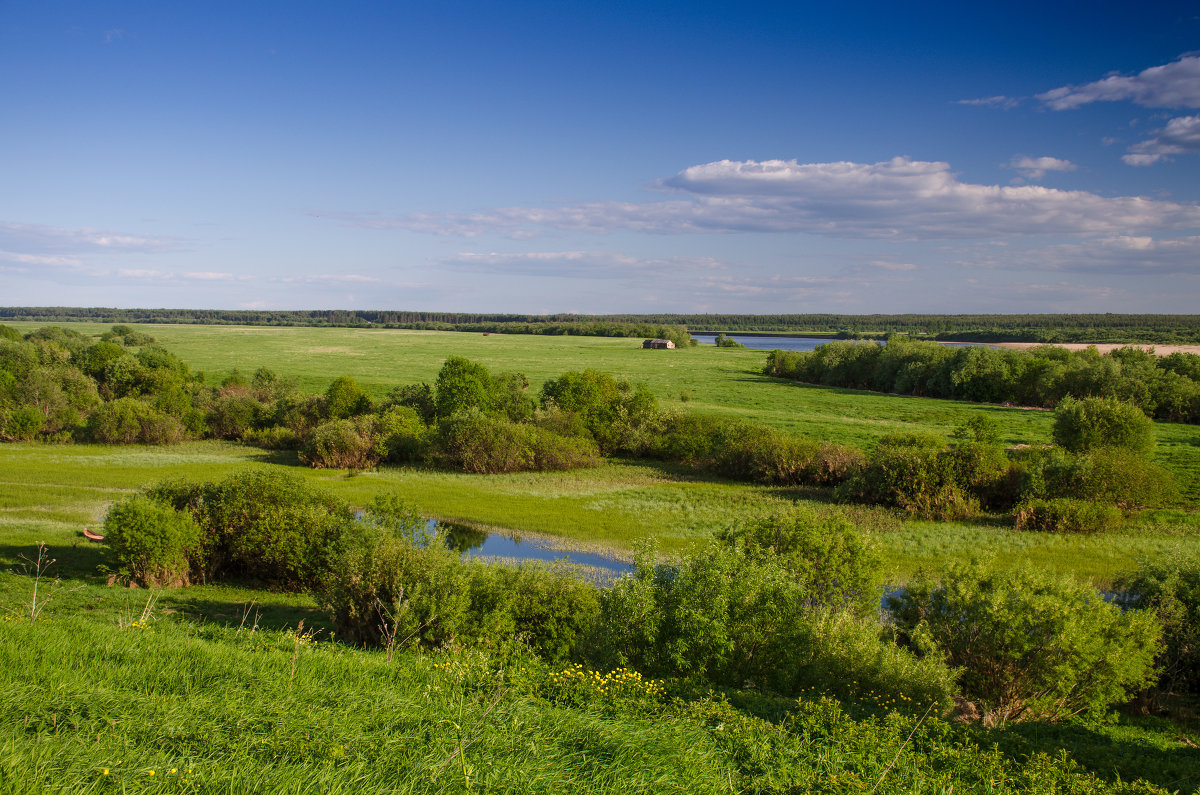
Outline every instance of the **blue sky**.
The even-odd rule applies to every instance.
[[[374,3],[125,3],[0,0],[0,304],[204,308],[344,308],[487,312],[1195,312],[1200,300],[1200,9],[1194,3],[939,5],[871,4],[492,2]]]

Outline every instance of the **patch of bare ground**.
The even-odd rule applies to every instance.
[[[1106,343],[1092,345],[1081,343],[1057,343],[1054,345],[1074,351],[1094,347],[1101,353],[1108,353],[1115,349],[1123,347],[1133,347],[1148,350],[1159,356],[1166,356],[1177,352],[1195,354],[1200,354],[1200,345],[1175,345],[1131,344],[1127,345]],[[1044,343],[1024,342],[998,342],[1000,343],[989,343],[994,347],[1018,349],[1027,349],[1035,347]]]

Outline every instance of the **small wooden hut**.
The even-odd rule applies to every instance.
[[[665,339],[648,339],[643,342],[642,347],[645,349],[675,349],[675,344],[673,341]]]

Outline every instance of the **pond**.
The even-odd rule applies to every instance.
[[[600,584],[610,584],[621,576],[632,571],[632,564],[601,554],[572,549],[557,540],[542,538],[529,538],[492,533],[468,526],[440,521],[437,525],[447,545],[459,552],[461,556],[477,558],[481,560],[561,562],[578,568],[585,577]]]

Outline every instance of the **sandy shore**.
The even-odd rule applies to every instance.
[[[1200,354],[1200,345],[1157,345],[1135,344],[1130,346],[1153,351],[1157,356],[1165,356],[1177,352],[1183,353]],[[1024,349],[1035,347],[1042,343],[1024,342],[1002,342],[1000,343],[990,343],[993,347]],[[1094,346],[1101,353],[1107,353],[1117,348],[1126,346],[1118,344],[1095,344]],[[1063,343],[1055,345],[1071,350],[1082,350],[1088,348],[1089,344],[1075,343]]]

